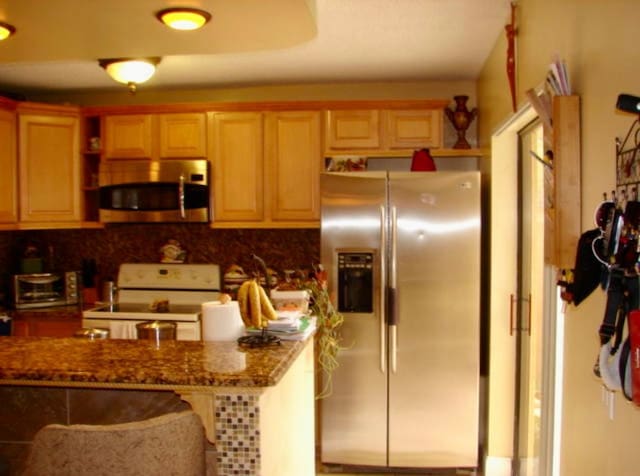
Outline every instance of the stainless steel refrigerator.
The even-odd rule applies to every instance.
[[[321,179],[321,261],[328,271],[330,291],[339,310],[344,315],[339,366],[332,376],[333,393],[321,402],[321,461],[328,464],[406,468],[476,468],[478,461],[479,422],[480,272],[480,177],[478,172],[351,172],[347,173],[323,173]]]

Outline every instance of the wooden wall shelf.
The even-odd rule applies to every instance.
[[[576,95],[554,97],[552,121],[553,131],[553,151],[554,155],[553,164],[555,193],[554,194],[554,264],[561,269],[572,269],[575,264],[575,258],[578,241],[582,232],[581,217],[581,133],[580,110],[580,97]]]

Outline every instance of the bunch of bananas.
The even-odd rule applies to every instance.
[[[243,282],[238,290],[237,297],[238,302],[242,319],[246,327],[265,328],[269,320],[277,320],[277,314],[273,306],[264,289],[259,284],[256,279],[251,279]]]

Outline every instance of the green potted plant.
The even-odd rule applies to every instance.
[[[319,399],[329,396],[332,391],[332,374],[338,366],[337,356],[341,349],[339,331],[344,319],[343,315],[336,309],[331,301],[326,282],[326,273],[320,269],[314,277],[304,283],[304,287],[308,289],[311,294],[311,301],[310,305],[313,317],[315,315],[317,328],[316,339],[317,350],[316,352],[317,360],[320,370],[323,374],[323,382],[321,388],[315,398]]]

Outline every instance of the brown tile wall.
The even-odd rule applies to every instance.
[[[158,262],[160,258],[160,248],[170,239],[176,239],[187,252],[187,263],[215,263],[220,265],[222,272],[231,264],[238,264],[248,271],[256,268],[250,254],[255,254],[264,259],[268,266],[280,272],[285,269],[309,268],[319,262],[320,248],[320,231],[316,229],[293,229],[289,230],[275,229],[212,229],[205,224],[111,224],[102,229],[94,230],[49,230],[9,232],[0,232],[0,292],[7,289],[10,275],[19,270],[19,259],[27,243],[33,242],[46,254],[50,244],[53,248],[53,265],[60,270],[80,269],[83,257],[96,259],[99,274],[103,277],[116,277],[119,264],[123,262]]]

